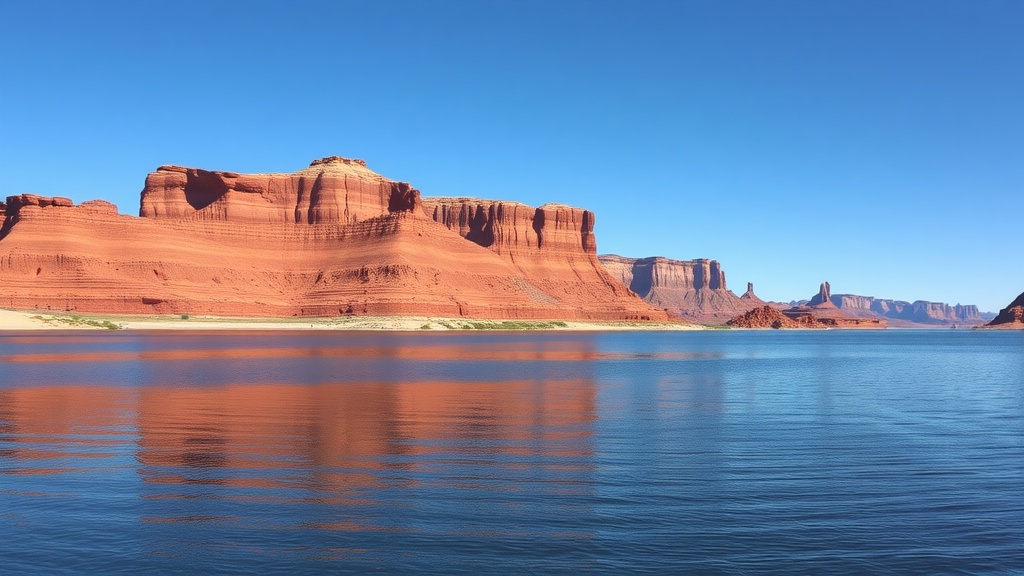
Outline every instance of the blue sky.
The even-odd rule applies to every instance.
[[[361,158],[383,176],[410,182],[426,195],[467,195],[531,203],[560,202],[595,210],[599,251],[629,255],[719,259],[736,293],[752,280],[760,297],[784,301],[808,297],[827,279],[834,292],[974,304],[995,312],[1024,290],[1024,33],[1024,1],[568,1],[105,2],[0,0],[0,197],[25,192],[114,201],[124,213],[135,213],[146,173],[165,163],[243,172],[292,172],[328,154]]]

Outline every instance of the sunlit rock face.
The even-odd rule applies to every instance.
[[[829,299],[839,309],[851,316],[866,318],[885,318],[903,323],[922,324],[957,324],[978,325],[985,321],[976,305],[951,305],[940,302],[919,301],[911,302],[847,294],[832,294]]]
[[[610,254],[598,256],[601,262],[610,274],[655,307],[664,309],[671,315],[690,320],[705,322],[724,321],[764,304],[753,292],[753,286],[748,284],[748,293],[741,298],[728,290],[724,271],[718,261],[706,259],[683,261],[661,257],[631,258]]]
[[[483,225],[462,219],[462,203],[448,199],[425,199],[409,184],[390,180],[368,169],[363,161],[330,156],[292,174],[243,174],[164,165],[148,175],[141,197],[140,217],[120,215],[112,204],[96,200],[76,206],[68,199],[28,195],[10,196],[3,204],[0,237],[0,305],[8,308],[124,313],[205,314],[255,316],[403,315],[616,320],[664,320],[667,314],[642,301],[605,271],[596,258],[593,212],[552,204],[534,208],[510,202],[487,202]]]
[[[1024,293],[1022,293],[1005,308],[1001,310],[997,316],[987,326],[1019,327],[1024,329]]]

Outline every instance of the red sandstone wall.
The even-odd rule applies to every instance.
[[[516,203],[495,203],[486,208],[491,244],[466,240],[473,223],[454,225],[463,214],[461,206],[445,224],[423,217],[419,193],[408,185],[384,180],[357,161],[326,159],[292,175],[249,175],[165,167],[149,175],[142,197],[142,218],[118,215],[114,206],[98,200],[73,207],[67,199],[21,196],[8,198],[0,241],[0,307],[91,312],[237,315],[242,316],[330,316],[344,314],[622,320],[666,318],[609,276],[594,257],[593,214],[556,204],[534,209]]]

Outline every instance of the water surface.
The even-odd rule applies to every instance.
[[[908,574],[1024,572],[1024,333],[967,331],[777,332],[712,331],[691,333],[145,333],[0,333],[0,559],[5,573],[273,572],[493,573]]]

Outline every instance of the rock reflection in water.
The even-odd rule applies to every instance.
[[[450,491],[509,491],[515,477],[526,483],[550,482],[553,490],[584,490],[590,483],[595,395],[593,382],[584,378],[540,381],[289,384],[238,384],[222,386],[145,386],[138,389],[97,385],[16,388],[0,391],[0,418],[7,447],[2,454],[6,473],[45,474],[131,466],[141,483],[135,485],[143,502],[138,512],[144,523],[229,523],[247,527],[288,526],[321,530],[416,530],[429,515],[432,497]]]
[[[517,466],[508,456],[571,459],[586,471],[585,457],[592,455],[590,422],[594,417],[594,391],[590,381],[578,380],[473,383],[433,382],[328,384],[309,386],[278,384],[255,384],[205,388],[148,387],[140,391],[138,403],[138,460],[142,477],[150,484],[217,484],[265,488],[298,488],[317,492],[356,491],[421,481],[414,472],[431,468],[430,456],[494,466]]]

